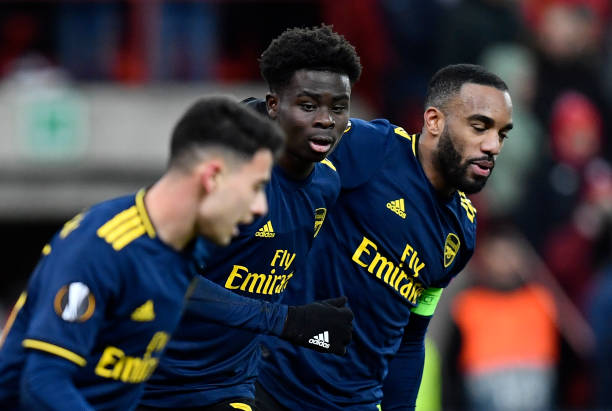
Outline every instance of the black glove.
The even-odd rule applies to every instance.
[[[346,305],[347,297],[340,297],[298,306],[289,306],[287,317],[281,337],[295,344],[309,348],[319,352],[342,355],[346,354],[346,347],[350,343],[352,335],[352,321],[354,317],[352,311]]]

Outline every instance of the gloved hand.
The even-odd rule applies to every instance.
[[[352,335],[352,321],[354,317],[352,311],[346,306],[347,298],[343,297],[314,302],[309,304],[298,306],[289,306],[285,325],[280,337],[295,344],[309,348],[319,352],[342,355],[346,354],[346,347],[350,343]]]

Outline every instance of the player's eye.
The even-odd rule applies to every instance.
[[[345,105],[335,105],[332,109],[334,113],[340,114],[347,110],[347,106]]]
[[[315,110],[315,105],[311,103],[307,102],[303,102],[305,103],[300,103],[300,107],[304,110],[307,111],[311,111]]]
[[[477,124],[473,124],[472,127],[475,131],[480,132],[478,133],[486,131],[486,127],[485,127],[482,125]]]

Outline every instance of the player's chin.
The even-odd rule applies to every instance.
[[[484,187],[488,178],[486,177],[479,177],[475,178],[468,182],[464,182],[460,188],[458,189],[466,194],[475,194],[481,191]]]
[[[476,174],[470,173],[468,175],[464,176],[458,188],[458,189],[466,194],[474,194],[480,192],[484,187],[488,179],[488,176],[484,176]]]
[[[210,237],[210,241],[219,246],[226,246],[230,244],[234,236],[233,233],[225,233],[221,234],[221,233],[211,238]]]
[[[332,150],[329,150],[325,152],[319,152],[313,151],[311,150],[308,154],[307,159],[311,162],[315,162],[313,163],[319,162],[324,160],[331,151]]]

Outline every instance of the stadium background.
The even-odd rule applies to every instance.
[[[499,250],[488,246],[447,289],[429,334],[432,351],[439,355],[427,408],[460,409],[465,393],[458,387],[470,366],[457,347],[457,294],[483,282],[501,294],[514,288],[492,283],[507,270],[512,278],[543,285],[555,307],[545,313],[556,328],[547,358],[557,382],[551,409],[606,409],[611,393],[598,393],[596,386],[612,376],[598,373],[596,365],[609,360],[610,327],[597,325],[612,313],[592,302],[611,300],[612,260],[612,168],[611,120],[612,116],[612,4],[607,0],[367,0],[225,1],[3,1],[0,6],[0,242],[1,253],[0,324],[4,322],[49,236],[68,219],[88,204],[134,190],[153,181],[163,170],[169,133],[180,113],[197,97],[207,94],[228,94],[240,98],[265,95],[256,60],[271,39],[287,27],[329,24],[355,44],[365,70],[353,91],[352,115],[368,119],[384,117],[414,133],[422,127],[422,102],[428,78],[442,65],[461,62],[482,64],[506,79],[513,97],[515,127],[486,189],[472,198],[478,210],[480,239],[501,225],[511,224],[521,232]],[[538,332],[514,323],[516,341]]]

